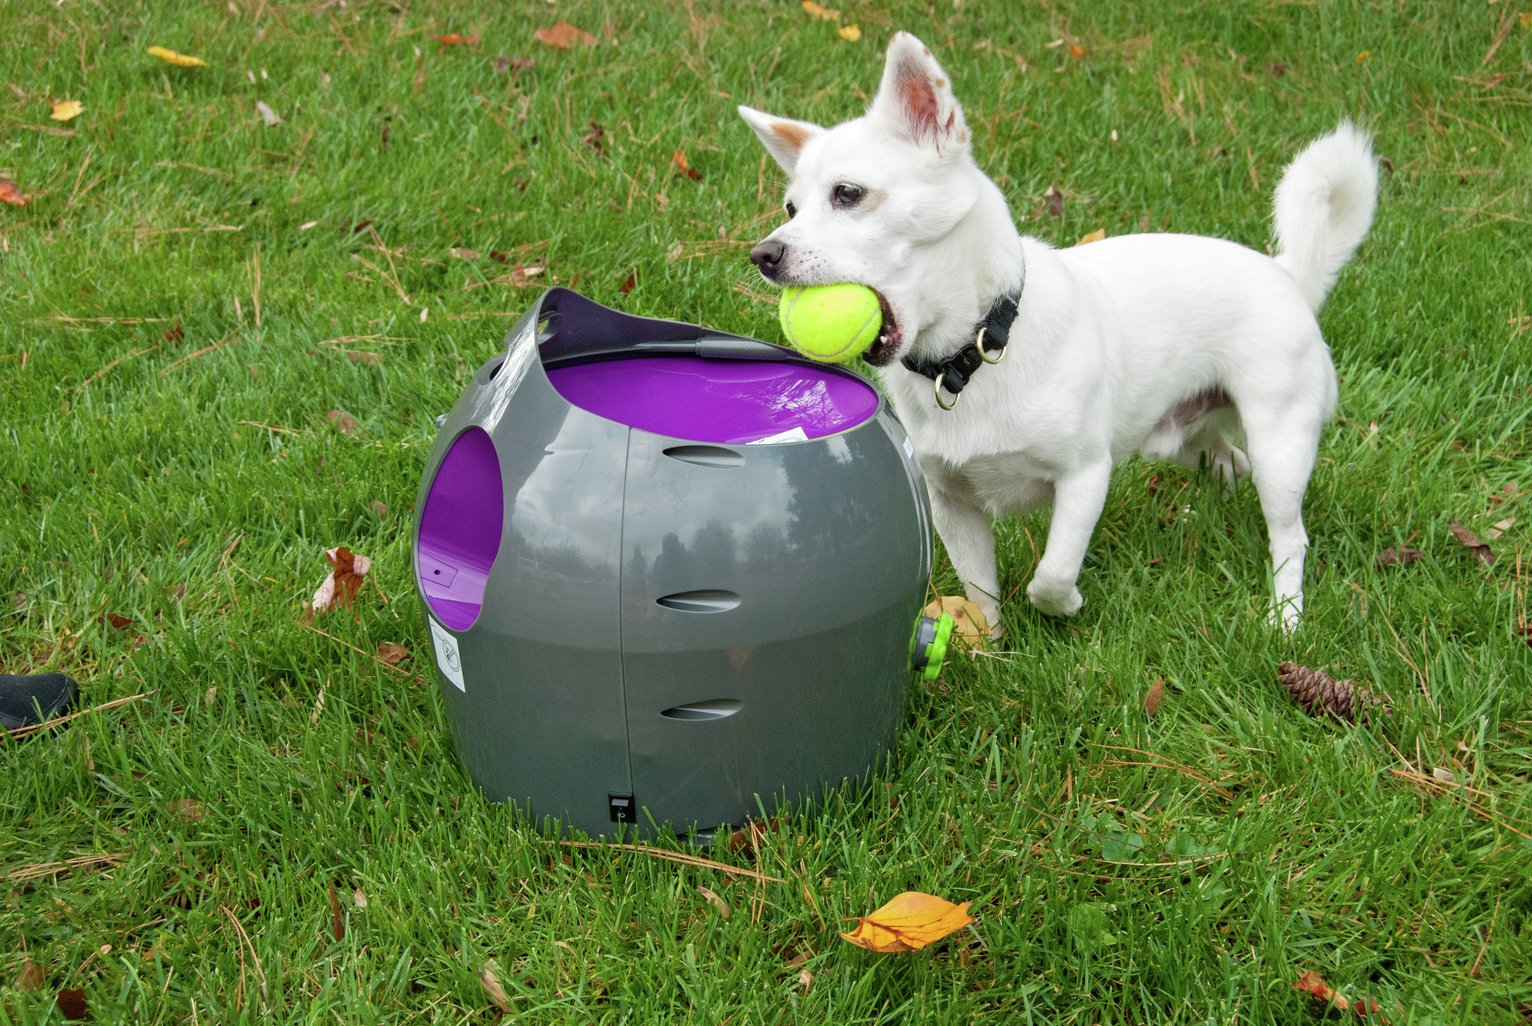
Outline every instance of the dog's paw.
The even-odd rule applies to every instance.
[[[1042,612],[1048,615],[1060,617],[1072,616],[1079,612],[1083,604],[1083,598],[1073,582],[1066,582],[1056,585],[1034,578],[1027,588],[1027,595],[1030,602]]]
[[[1279,603],[1274,602],[1268,611],[1268,625],[1286,635],[1290,635],[1296,632],[1302,621],[1301,607],[1290,599]]]

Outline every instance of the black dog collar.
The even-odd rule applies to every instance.
[[[946,359],[935,361],[907,355],[900,361],[905,368],[933,380],[937,404],[945,411],[955,408],[960,394],[980,365],[998,363],[1004,356],[1011,326],[1016,316],[1025,279],[1014,290],[998,297],[974,330],[974,339]],[[943,391],[952,396],[951,403],[944,400]]]

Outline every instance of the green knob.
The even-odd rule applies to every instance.
[[[947,653],[955,622],[950,615],[944,614],[936,618],[922,616],[918,619],[910,641],[910,661],[911,669],[922,674],[923,680],[934,681],[939,675]]]

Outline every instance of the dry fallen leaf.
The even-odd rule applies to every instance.
[[[1377,1002],[1366,999],[1352,999],[1336,991],[1318,974],[1311,971],[1304,973],[1294,985],[1293,989],[1309,994],[1318,1000],[1334,1007],[1342,1013],[1350,1012],[1361,1018],[1377,1014],[1380,1021],[1388,1022],[1381,1014],[1380,1007]]]
[[[961,641],[970,648],[983,649],[990,639],[990,628],[982,611],[972,602],[962,596],[941,596],[930,603],[922,610],[923,615],[935,619],[944,614],[951,616],[954,622],[953,637]]]
[[[1484,535],[1487,540],[1496,540],[1507,532],[1516,522],[1515,518],[1506,518],[1499,521],[1490,528],[1485,530]]]
[[[1051,185],[1044,196],[1049,215],[1055,217],[1062,217],[1064,204],[1064,197],[1056,185]]]
[[[343,434],[348,435],[357,430],[358,425],[355,419],[346,411],[335,409],[327,411],[327,417],[336,428]]]
[[[1165,681],[1161,678],[1157,678],[1151,685],[1146,694],[1144,701],[1145,712],[1150,718],[1155,716],[1165,694]]]
[[[700,894],[717,908],[722,918],[727,919],[731,914],[731,908],[717,893],[705,886],[699,886],[698,890]]]
[[[185,55],[161,46],[150,46],[146,52],[150,55],[177,66],[182,67],[201,67],[206,66],[207,62],[195,56]]]
[[[511,1001],[500,983],[491,963],[486,962],[480,972],[479,977],[489,996],[494,1005],[501,1011],[508,1014],[512,1011]]]
[[[442,46],[473,45],[480,42],[480,36],[472,36],[455,33],[449,33],[438,37],[438,41]]]
[[[28,958],[24,962],[23,966],[13,985],[16,989],[25,993],[35,991],[41,988],[46,981],[43,968],[37,963]]]
[[[862,34],[858,24],[852,23],[837,28],[837,34],[844,40],[848,42],[855,42],[860,41]]]
[[[268,126],[275,126],[281,124],[283,120],[272,108],[263,101],[257,101],[255,106],[263,121]]]
[[[1106,229],[1097,229],[1082,236],[1076,245],[1083,245],[1103,240],[1107,237]]]
[[[194,823],[203,819],[207,814],[207,808],[205,804],[197,799],[187,798],[181,798],[170,801],[167,806],[167,812],[186,823]]]
[[[0,201],[14,206],[25,206],[31,198],[29,195],[22,194],[14,183],[8,180],[0,179]]]
[[[837,21],[840,17],[840,11],[830,9],[813,0],[802,0],[802,7],[805,13],[816,19],[830,21]]]
[[[594,45],[595,39],[591,34],[580,29],[565,20],[561,20],[550,27],[537,29],[534,34],[539,41],[549,46],[562,49],[569,49],[575,45]]]
[[[65,1020],[82,1021],[88,1018],[88,1007],[83,990],[75,988],[62,988],[56,994],[56,1006]]]
[[[1491,547],[1469,531],[1454,519],[1449,519],[1448,523],[1449,529],[1455,538],[1466,547],[1470,549],[1478,560],[1486,566],[1491,565],[1495,562],[1496,556]]]
[[[51,105],[50,119],[58,121],[68,121],[78,116],[85,108],[81,102],[73,99],[54,100]]]
[[[1088,55],[1089,49],[1079,44],[1071,44],[1069,48],[1069,54],[1072,59],[1080,59]]]
[[[371,565],[371,558],[352,553],[343,546],[325,551],[333,569],[316,591],[306,610],[306,615],[328,612],[333,607],[349,606],[356,596]]]
[[[1380,565],[1385,566],[1397,564],[1406,564],[1422,560],[1426,557],[1419,550],[1406,546],[1399,546],[1386,548],[1380,552],[1377,558]]]
[[[684,152],[679,150],[673,152],[673,162],[678,170],[694,181],[701,180],[702,176],[695,168],[691,167]]]
[[[345,937],[345,921],[343,916],[335,887],[331,884],[328,889],[328,897],[331,915],[331,932],[335,942],[342,942]]]
[[[409,656],[410,652],[405,646],[391,642],[380,642],[377,648],[377,658],[386,665],[396,666]]]
[[[908,891],[897,896],[869,915],[859,918],[857,928],[849,933],[842,932],[840,936],[852,944],[880,953],[908,952],[920,949],[961,929],[975,921],[967,913],[970,902],[955,905],[935,896],[916,891]]]

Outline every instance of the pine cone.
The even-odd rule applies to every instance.
[[[1315,716],[1332,716],[1348,723],[1369,724],[1369,709],[1380,709],[1384,716],[1392,715],[1390,707],[1380,698],[1355,685],[1352,679],[1336,680],[1321,671],[1289,662],[1282,662],[1277,669],[1280,682],[1304,710]]]

